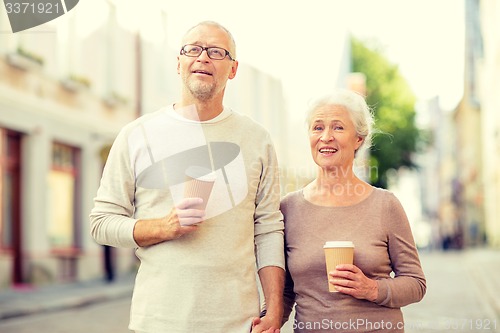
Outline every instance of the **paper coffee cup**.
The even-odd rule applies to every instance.
[[[353,242],[349,241],[327,241],[324,246],[325,259],[326,263],[327,277],[327,281],[330,292],[337,292],[334,286],[328,282],[329,278],[328,273],[331,271],[335,270],[335,267],[340,264],[353,264],[354,250],[354,246]]]
[[[186,179],[184,189],[184,198],[201,198],[204,200],[201,204],[193,206],[193,208],[205,210],[216,178],[216,173],[208,169],[201,167],[191,167],[186,170]]]

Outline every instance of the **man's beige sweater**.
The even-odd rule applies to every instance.
[[[126,126],[116,138],[107,161],[91,215],[91,232],[97,243],[114,246],[137,248],[136,255],[141,260],[133,295],[129,329],[153,333],[167,332],[174,333],[249,332],[252,317],[259,315],[260,308],[256,270],[266,266],[284,267],[283,248],[283,220],[279,210],[280,190],[276,155],[269,135],[259,124],[226,108],[219,117],[207,122],[188,121],[177,115],[171,106],[154,113],[146,115]],[[133,237],[134,224],[139,219],[159,218],[166,215],[183,196],[184,172],[191,165],[208,167],[216,171],[217,177],[206,211],[206,219],[197,230],[178,239],[147,247],[138,247]]]

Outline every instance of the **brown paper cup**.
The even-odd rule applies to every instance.
[[[334,286],[328,282],[329,278],[328,273],[334,270],[337,265],[342,264],[353,264],[354,248],[354,244],[350,241],[329,241],[325,243],[324,248],[325,257],[327,273],[327,281],[330,292],[337,292]]]
[[[210,170],[204,168],[198,167],[190,167],[186,172],[186,178],[184,190],[184,198],[203,198],[203,203],[193,206],[193,208],[205,210],[213,187],[216,177],[215,173]]]

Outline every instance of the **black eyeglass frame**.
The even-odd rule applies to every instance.
[[[207,55],[210,59],[215,60],[222,60],[226,57],[227,57],[232,61],[236,61],[232,57],[229,51],[223,48],[219,47],[205,47],[195,44],[186,44],[180,49],[180,54],[183,55],[190,57],[198,57],[204,52],[202,51],[207,51]],[[210,54],[209,49],[217,49],[222,50],[225,52],[225,56],[223,58],[219,59],[215,58],[215,59],[210,56]],[[188,46],[195,46],[201,48],[200,54],[196,55],[190,55],[186,54],[185,47]]]

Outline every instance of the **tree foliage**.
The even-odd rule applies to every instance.
[[[397,169],[404,166],[412,168],[416,166],[412,159],[417,147],[417,142],[419,138],[419,131],[415,123],[415,105],[416,99],[408,84],[401,75],[397,66],[389,62],[380,51],[366,46],[359,39],[351,38],[352,64],[352,72],[362,72],[366,76],[367,102],[374,111],[376,133],[373,138],[373,145],[370,152],[370,164],[371,170],[377,170],[376,174],[372,171],[370,180],[373,185],[385,188],[387,187],[387,171],[391,169]]]

